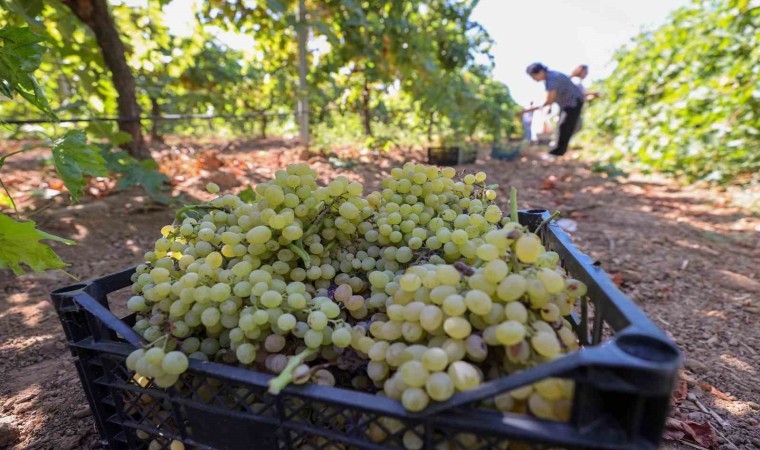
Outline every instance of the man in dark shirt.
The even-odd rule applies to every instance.
[[[562,118],[559,127],[559,135],[556,147],[548,153],[558,156],[564,155],[567,151],[570,139],[573,134],[579,119],[584,100],[583,94],[573,82],[564,74],[550,70],[541,63],[533,63],[525,70],[535,81],[545,81],[547,96],[543,107],[556,103],[561,107]],[[523,112],[528,112],[541,107],[537,107]]]

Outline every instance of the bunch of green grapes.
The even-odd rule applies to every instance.
[[[283,368],[282,351],[330,345],[334,328],[343,324],[344,312],[326,296],[333,279],[350,283],[360,292],[364,281],[337,272],[333,263],[331,249],[352,243],[359,230],[371,226],[364,220],[373,213],[367,201],[361,197],[362,186],[339,176],[325,187],[316,187],[314,171],[302,163],[277,172],[273,181],[256,185],[256,201],[249,205],[233,194],[220,196],[202,207],[181,209],[176,225],[164,227],[154,250],[145,254],[147,263],[139,266],[133,278],[135,295],[128,302],[127,307],[139,315],[135,328],[151,347],[133,352],[134,368],[139,374],[155,377],[168,376],[160,383],[170,385],[178,373],[156,370],[161,362],[150,356],[162,352],[187,354],[191,358],[261,366],[275,372]],[[147,354],[149,364],[141,364],[143,352]],[[209,192],[218,192],[218,187],[209,184]]]
[[[473,262],[476,258],[476,248],[482,241],[482,236],[497,227],[502,218],[501,210],[492,202],[497,194],[485,185],[486,174],[481,172],[464,176],[462,180],[455,180],[456,171],[449,167],[443,169],[419,164],[407,163],[401,168],[391,170],[391,177],[382,181],[382,191],[370,193],[367,198],[377,210],[374,219],[376,227],[365,232],[363,236],[367,242],[376,243],[383,248],[382,259],[377,265],[377,269],[396,271],[409,265],[421,258],[434,262],[453,262],[460,258]]]
[[[496,194],[482,172],[458,178],[454,169],[407,163],[383,182],[383,189],[362,197],[362,185],[339,176],[324,187],[316,186],[316,173],[305,164],[292,165],[276,173],[274,179],[256,186],[254,200],[249,204],[232,194],[220,195],[206,205],[181,208],[173,225],[167,226],[132,278],[134,295],[126,306],[138,315],[134,328],[148,344],[130,354],[127,364],[139,379],[151,378],[160,388],[174,385],[193,359],[237,365],[278,375],[269,385],[274,394],[289,384],[311,382],[363,390],[399,400],[409,411],[418,411],[490,380],[549,361],[579,347],[567,317],[587,288],[559,267],[559,255],[544,248],[539,237],[517,222],[514,198],[510,199],[514,214],[506,218],[494,202]],[[495,397],[485,405],[501,411],[527,412],[543,418],[565,419],[568,415],[572,385],[561,380],[545,381]],[[209,184],[208,191],[218,193],[218,187]],[[383,434],[370,428],[370,436]]]
[[[351,346],[368,358],[367,374],[389,397],[401,400],[406,408],[413,411],[424,409],[430,401],[445,401],[456,392],[476,388],[486,377],[494,378],[548,361],[577,348],[577,342],[569,322],[561,317],[568,314],[575,298],[582,293],[580,282],[564,278],[557,267],[540,269],[523,264],[519,273],[510,273],[510,262],[497,257],[476,268],[467,267],[464,274],[454,266],[443,264],[414,265],[401,274],[376,271],[369,274],[368,278],[372,288],[368,304],[373,314],[366,335],[360,329],[354,335]],[[555,265],[553,253],[541,252],[539,260],[549,266]],[[359,299],[343,297],[335,299],[349,307]],[[555,275],[559,277],[560,285],[554,285]]]

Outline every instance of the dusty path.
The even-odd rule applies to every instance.
[[[634,179],[611,181],[590,171],[587,164],[572,159],[544,162],[532,153],[516,162],[494,161],[485,156],[467,170],[484,170],[500,187],[502,200],[509,185],[519,188],[521,207],[560,209],[565,217],[576,221],[575,244],[594,258],[620,283],[622,289],[677,341],[688,357],[684,374],[689,395],[676,409],[673,417],[697,422],[708,421],[718,432],[719,448],[760,449],[760,267],[760,219],[728,206],[725,197],[713,191],[699,188],[680,188],[668,180]],[[31,274],[16,279],[3,272],[0,281],[0,449],[57,449],[99,448],[98,438],[65,343],[60,325],[46,293],[70,281],[61,273]],[[78,246],[59,248],[73,275],[83,278],[98,276],[135,264],[173,214],[167,207],[146,208],[140,190],[127,190],[98,199],[86,198],[81,205],[65,208],[59,199],[35,218],[43,229],[78,241]],[[177,187],[190,198],[203,198],[202,187],[211,179],[226,189],[234,190],[270,177],[276,169],[301,157],[284,142],[244,143],[228,147],[218,154],[202,150],[227,146],[214,141],[167,147],[161,153],[162,169],[171,175]],[[339,173],[375,188],[392,167],[404,161],[400,155],[354,154],[352,159],[315,157],[309,161],[325,180]],[[15,181],[12,188],[24,191],[56,180],[34,160],[43,154],[32,153],[5,166],[4,175]],[[666,448],[694,448],[682,444],[667,443]],[[406,153],[407,159],[421,156],[416,153]]]

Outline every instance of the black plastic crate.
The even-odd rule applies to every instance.
[[[147,449],[149,440],[137,438],[145,432],[167,448],[172,440],[183,441],[186,448],[213,449],[367,449],[404,448],[403,434],[414,433],[428,449],[501,449],[508,440],[513,448],[637,449],[657,449],[668,412],[670,396],[681,361],[680,351],[636,306],[617,289],[605,272],[572,245],[570,238],[553,222],[540,231],[546,247],[559,253],[565,269],[588,286],[588,296],[581,301],[578,312],[571,317],[580,340],[581,350],[528,370],[495,380],[431,406],[419,413],[407,413],[398,401],[361,392],[315,385],[290,386],[277,396],[267,394],[267,382],[272,376],[242,368],[194,360],[179,380],[191,389],[163,389],[137,383],[125,366],[125,358],[140,342],[140,337],[130,327],[133,315],[121,320],[109,311],[108,294],[129,286],[132,269],[56,290],[51,295],[66,334],[86,394],[101,436],[111,449]],[[482,400],[540,380],[550,376],[574,380],[572,412],[568,423],[544,420],[521,414],[498,412],[477,407]],[[520,222],[534,228],[549,215],[544,210],[521,211]],[[367,437],[373,431],[383,437],[378,443]]]
[[[538,133],[537,136],[536,143],[539,145],[550,145],[554,137],[554,133],[550,132],[551,133]]]
[[[446,166],[451,166],[474,163],[477,156],[477,149],[473,146],[465,145],[463,146],[437,147],[428,147],[428,163],[433,165]]]
[[[510,161],[514,160],[519,157],[523,149],[529,142],[521,139],[511,139],[504,145],[493,145],[491,155],[492,158]]]

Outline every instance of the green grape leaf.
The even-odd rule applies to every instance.
[[[158,167],[155,161],[151,160],[138,161],[124,151],[111,151],[110,146],[100,145],[101,154],[105,160],[106,167],[110,171],[121,175],[117,186],[120,188],[127,188],[136,185],[141,186],[152,199],[161,203],[169,203],[171,199],[162,193],[167,190],[169,180],[166,175],[158,171]]]
[[[158,171],[158,166],[154,160],[144,160],[142,161],[135,161],[135,163],[128,166],[129,170],[124,176],[119,179],[118,186],[124,188],[135,185],[141,186],[149,195],[154,200],[161,203],[169,203],[171,198],[161,193],[167,190],[168,177],[164,174]]]
[[[247,188],[239,192],[238,195],[241,200],[249,204],[254,202],[256,198],[256,194],[251,185],[250,187],[250,184]]]
[[[277,0],[267,0],[266,4],[269,9],[276,13],[283,13],[287,10],[285,6],[281,1]]]
[[[0,7],[2,7],[6,10],[11,12],[23,18],[28,23],[35,23],[35,17],[39,15],[44,6],[42,0],[0,0]]]
[[[104,158],[107,169],[111,172],[121,174],[127,172],[126,167],[134,161],[137,161],[126,152],[121,150],[117,151],[112,151],[112,146],[108,144],[100,144],[98,145],[102,157]]]
[[[40,272],[50,269],[60,269],[68,265],[46,244],[39,241],[44,240],[50,240],[72,245],[73,241],[50,234],[37,229],[34,221],[18,222],[0,212],[0,269],[11,269],[17,276],[26,273],[25,266],[35,272]]]
[[[70,194],[73,202],[77,202],[79,197],[83,194],[83,189],[86,184],[85,176],[108,176],[109,172],[106,167],[106,163],[95,145],[88,145],[85,133],[77,130],[71,130],[53,143],[52,150],[53,160],[56,170]]]
[[[28,101],[33,105],[51,117],[55,117],[42,89],[33,74],[40,66],[45,49],[40,43],[45,41],[46,37],[28,27],[16,27],[8,25],[0,29],[0,79],[0,93],[10,98],[16,93]]]
[[[112,145],[117,146],[128,143],[132,140],[132,136],[125,132],[119,130],[113,123],[103,122],[92,122],[86,127],[86,131],[92,138],[93,136],[107,139]]]

